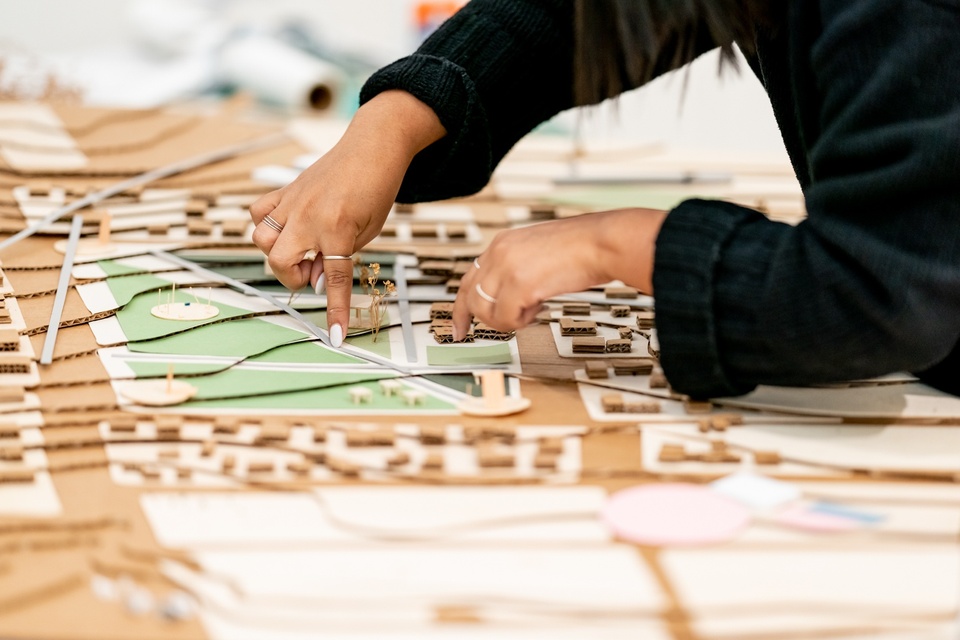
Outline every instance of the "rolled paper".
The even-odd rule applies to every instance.
[[[336,104],[345,80],[343,72],[337,67],[280,41],[261,35],[247,35],[229,42],[221,49],[219,57],[221,75],[224,80],[252,93],[264,101],[286,106],[311,108],[315,110],[325,110]]]

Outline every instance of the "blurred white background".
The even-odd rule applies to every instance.
[[[21,78],[49,67],[83,85],[89,103],[143,106],[161,102],[173,90],[189,92],[210,79],[209,61],[198,53],[212,41],[238,29],[260,29],[274,34],[285,25],[296,25],[325,47],[380,66],[413,50],[420,38],[411,0],[0,0],[0,52],[5,62],[6,76],[16,72]],[[717,75],[717,56],[707,55],[692,66],[685,98],[681,101],[683,78],[675,74],[623,98],[616,109],[593,109],[586,117],[586,138],[643,143],[658,140],[677,147],[782,153],[782,143],[762,87],[746,66],[739,76],[728,72],[722,79]],[[559,120],[559,127],[569,127],[574,119],[569,114]],[[344,90],[355,96],[356,82]]]

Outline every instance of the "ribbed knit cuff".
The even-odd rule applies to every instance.
[[[483,188],[489,180],[492,169],[490,140],[484,111],[478,100],[476,87],[464,69],[446,59],[423,54],[414,54],[395,62],[380,70],[368,79],[360,92],[360,105],[364,104],[383,91],[398,89],[408,92],[433,109],[448,133],[446,137],[418,154],[407,173],[398,198],[402,202],[414,202],[445,199],[476,192]],[[455,175],[447,171],[451,165],[459,168]]]
[[[740,226],[760,214],[732,204],[716,201],[690,200],[681,204],[667,216],[657,239],[653,280],[656,299],[657,332],[661,353],[661,364],[674,389],[697,399],[739,395],[749,392],[753,387],[732,381],[724,369],[718,341],[718,322],[715,314],[716,274],[726,244]]]
[[[454,138],[465,123],[476,92],[472,81],[462,68],[445,59],[422,54],[413,54],[383,68],[370,77],[361,89],[360,104],[364,104],[384,90],[401,89],[411,94],[432,108],[437,114],[443,125]]]

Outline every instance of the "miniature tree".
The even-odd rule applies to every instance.
[[[363,294],[369,294],[371,286],[370,282],[369,282],[371,275],[370,269],[375,265],[379,270],[379,265],[375,263],[369,266],[361,264],[359,257],[356,257],[354,261],[355,266],[360,266],[359,283]]]
[[[367,292],[374,289],[377,285],[381,268],[379,263],[372,263],[367,267],[363,267],[360,273],[365,274],[361,282],[366,284]]]
[[[396,288],[394,284],[388,280],[384,282],[383,292],[377,287],[380,271],[380,267],[379,263],[373,263],[369,267],[365,281],[368,293],[371,298],[369,310],[369,315],[374,343],[378,337],[382,319],[383,307],[383,299],[387,297],[393,297],[396,293]]]

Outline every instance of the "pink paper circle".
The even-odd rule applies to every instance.
[[[732,539],[750,522],[750,513],[745,507],[705,487],[689,484],[657,484],[631,488],[612,494],[601,513],[605,523],[622,539],[639,544],[655,546],[697,546],[721,543]]]

